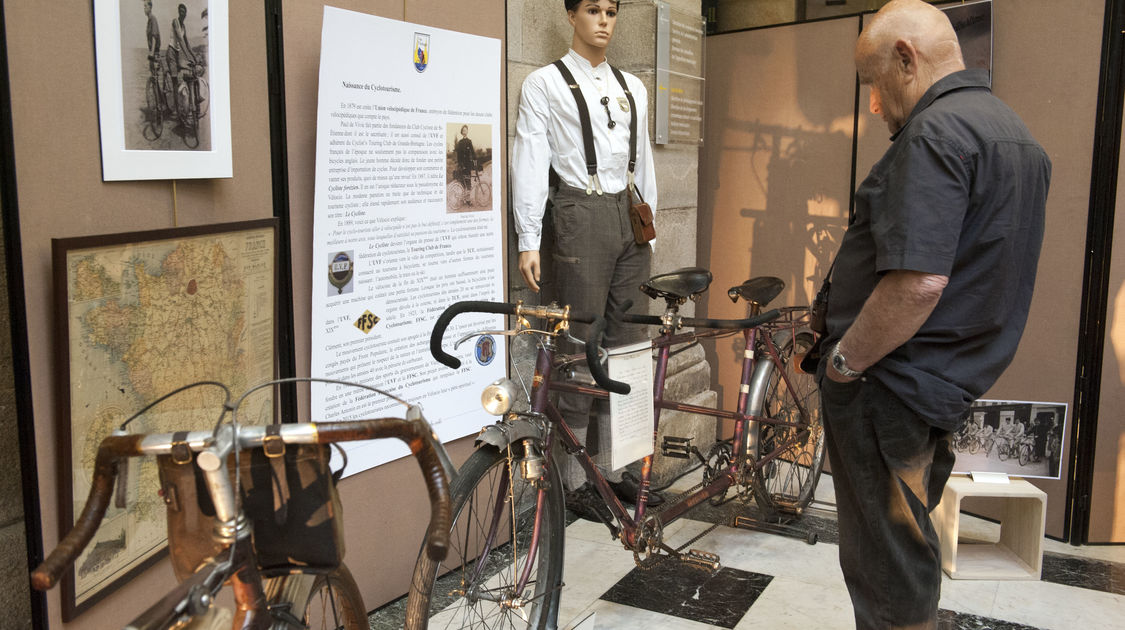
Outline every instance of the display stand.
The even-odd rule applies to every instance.
[[[1046,494],[1025,480],[1015,478],[1009,483],[981,483],[965,477],[953,476],[946,485],[941,502],[931,515],[941,543],[942,568],[953,579],[1014,580],[1039,580],[1042,568],[1042,547],[1045,531],[1045,516]],[[975,543],[959,541],[960,508],[963,497],[991,497],[1001,509],[1000,536],[998,543]]]

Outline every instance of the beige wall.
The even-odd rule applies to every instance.
[[[707,146],[703,150],[701,197],[700,260],[710,257],[712,270],[724,269],[724,283],[744,275],[778,275],[796,284],[795,304],[810,297],[826,267],[823,250],[835,251],[835,241],[819,244],[803,238],[802,231],[823,224],[829,236],[839,236],[846,213],[854,72],[851,55],[858,27],[856,16],[828,21],[710,37]],[[994,92],[1020,114],[1054,162],[1045,239],[1035,295],[1025,336],[1012,365],[985,398],[1068,403],[1072,405],[1085,234],[1098,81],[1103,3],[1093,0],[1076,0],[1063,11],[1049,0],[994,0]],[[860,94],[857,182],[888,145],[886,125],[866,112],[867,92]],[[1068,470],[1063,470],[1063,481],[1033,481],[1049,493],[1047,530],[1050,535],[1062,536]],[[732,316],[731,306],[714,290],[707,307],[714,316]],[[731,365],[721,365],[719,379],[728,398],[734,382]],[[776,148],[772,136],[786,137],[791,136],[789,154]]]

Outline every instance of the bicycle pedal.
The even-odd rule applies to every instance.
[[[713,553],[696,549],[692,549],[685,553],[680,555],[680,559],[683,563],[713,572],[718,571],[721,567],[720,558],[718,554]]]
[[[661,452],[663,456],[668,457],[684,459],[690,459],[692,450],[691,440],[694,438],[688,437],[664,436],[661,446]]]

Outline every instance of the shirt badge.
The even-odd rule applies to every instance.
[[[622,112],[629,113],[630,109],[629,104],[627,97],[617,97],[618,104]]]

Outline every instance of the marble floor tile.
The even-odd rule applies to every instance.
[[[788,577],[775,577],[743,618],[735,625],[735,630],[759,630],[765,628],[772,630],[855,630],[850,599],[842,579],[835,585],[826,585]]]
[[[993,618],[1017,622],[1041,628],[1067,630],[1078,628],[1087,629],[1105,629],[1125,627],[1125,596],[1038,581],[1013,581],[998,583],[996,604],[992,613]]]
[[[578,621],[583,621],[590,612],[594,613],[593,628],[588,628],[589,624],[581,626],[578,630],[708,630],[715,627],[708,624],[662,614],[602,600],[599,600],[590,605]],[[560,624],[560,628],[571,630],[573,626]]]
[[[559,620],[560,628],[579,620],[581,613],[636,566],[631,552],[624,550],[619,543],[611,540],[607,534],[602,536],[602,543],[570,537],[572,525],[567,530],[568,535],[565,545],[563,580],[564,584],[561,594]]]

